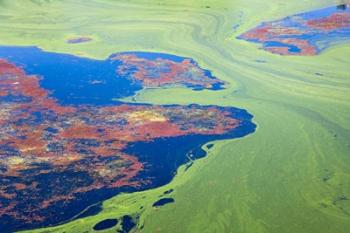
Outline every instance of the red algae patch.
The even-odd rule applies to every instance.
[[[40,86],[41,79],[35,75],[29,75],[21,68],[4,59],[0,59],[0,197],[0,227],[9,231],[56,224],[71,218],[93,204],[111,197],[123,191],[135,191],[157,186],[169,182],[177,166],[186,161],[186,151],[197,148],[210,140],[239,137],[254,131],[255,125],[251,123],[251,116],[243,110],[227,107],[190,105],[186,106],[174,105],[154,105],[121,103],[114,105],[91,105],[87,104],[63,105],[50,95],[49,91]],[[154,84],[148,79],[151,75],[146,66],[168,66],[167,73],[172,76],[180,75],[176,82],[183,80],[190,61],[183,60],[179,65],[168,62],[161,64],[156,60],[149,63],[131,56],[117,59],[128,59],[128,64],[137,64],[139,74],[135,74],[135,77],[145,81],[145,85],[158,85],[169,82],[167,74]],[[191,83],[196,86],[196,79],[190,77]],[[117,72],[125,72],[122,67]],[[208,86],[213,84],[208,80]],[[182,63],[186,64],[184,69]],[[190,65],[191,69],[196,69]],[[184,140],[186,145],[182,145]]]
[[[169,85],[175,85],[191,87],[197,90],[208,89],[214,89],[212,90],[220,89],[225,83],[211,76],[209,72],[199,68],[198,64],[192,60],[187,58],[180,61],[175,61],[170,59],[164,58],[149,59],[146,57],[141,57],[134,54],[123,53],[115,55],[111,56],[112,60],[122,61],[122,65],[117,69],[118,75],[124,75],[130,71],[131,69],[134,70],[132,77],[131,77],[133,81],[141,82],[143,87],[163,87]]]
[[[299,14],[287,17],[283,19],[270,22],[265,22],[257,27],[242,34],[238,38],[257,43],[262,44],[262,48],[267,51],[277,54],[284,55],[297,55],[310,56],[319,54],[323,50],[334,44],[347,42],[350,41],[350,12],[349,5],[345,4],[335,7],[331,7],[319,10]]]

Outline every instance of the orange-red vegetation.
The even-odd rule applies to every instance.
[[[40,87],[39,77],[26,75],[23,70],[4,60],[0,60],[0,144],[1,177],[0,198],[4,203],[11,203],[0,207],[0,218],[6,214],[12,218],[25,222],[38,221],[43,221],[48,217],[43,210],[57,205],[69,206],[79,195],[102,189],[114,189],[124,187],[139,187],[150,182],[147,178],[136,178],[145,167],[137,158],[124,152],[130,143],[137,142],[149,142],[158,138],[191,135],[220,135],[239,126],[240,121],[232,117],[230,113],[223,108],[214,107],[186,106],[162,106],[125,104],[114,106],[92,106],[88,105],[70,106],[62,106],[52,97],[48,91]],[[147,66],[163,65],[169,68],[154,85],[179,82],[184,79],[189,72],[193,75],[191,84],[200,84],[204,80],[198,81],[195,74],[202,76],[201,70],[192,70],[197,68],[188,60],[184,60],[179,65],[167,60],[164,65],[159,59],[142,65],[135,77],[142,78],[149,85],[153,85],[148,75]],[[136,57],[127,57],[134,63],[144,63],[144,60]],[[215,82],[208,78],[210,86]],[[172,77],[180,75],[178,79]],[[45,195],[40,194],[45,191]]]
[[[350,27],[350,14],[348,13],[335,13],[325,18],[311,20],[307,21],[307,25],[313,28],[326,31],[329,31],[337,29],[342,28]]]

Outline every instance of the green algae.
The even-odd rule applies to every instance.
[[[308,0],[296,1],[273,0],[267,1],[248,0],[220,1],[215,0],[201,1],[170,0],[162,1],[114,1],[110,0],[78,1],[18,1],[2,0],[0,4],[0,45],[36,45],[48,51],[63,52],[102,59],[114,52],[136,50],[170,53],[193,58],[198,61],[200,66],[213,71],[213,75],[229,83],[226,90],[195,92],[181,88],[165,89],[151,89],[140,92],[132,101],[164,104],[183,103],[214,104],[246,108],[254,115],[258,128],[256,133],[246,138],[216,142],[206,158],[196,161],[185,173],[185,166],[181,167],[173,181],[167,185],[153,190],[129,194],[122,194],[103,203],[103,211],[98,215],[76,220],[63,225],[28,232],[93,232],[92,227],[103,219],[121,217],[128,214],[139,218],[138,227],[144,226],[141,232],[239,232],[344,233],[350,230],[350,206],[345,197],[350,197],[350,94],[349,64],[350,46],[344,45],[333,47],[314,57],[283,57],[259,50],[257,45],[235,39],[236,36],[256,26],[261,22],[280,18],[296,13],[333,5],[335,1],[312,1]],[[176,200],[175,204],[156,209],[151,206],[168,189],[175,189],[169,196]],[[94,38],[91,42],[84,44],[67,44],[66,39],[72,36],[82,35]]]

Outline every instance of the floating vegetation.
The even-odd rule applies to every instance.
[[[314,55],[318,54],[325,49],[334,44],[346,42],[350,41],[350,10],[346,4],[336,6],[299,14],[287,17],[280,20],[269,22],[265,22],[253,29],[239,36],[238,38],[262,44],[264,50],[281,55]]]
[[[50,225],[70,219],[80,214],[95,214],[98,208],[85,211],[87,207],[107,199],[121,192],[130,192],[163,185],[171,180],[178,166],[188,161],[187,153],[191,152],[191,159],[205,156],[205,152],[200,146],[211,140],[240,137],[254,131],[255,126],[251,121],[252,116],[243,110],[230,107],[187,105],[166,105],[130,104],[118,102],[110,102],[111,95],[105,94],[114,82],[107,84],[110,76],[94,76],[99,69],[90,66],[88,71],[81,70],[88,64],[99,67],[102,63],[82,60],[83,67],[78,66],[79,57],[72,67],[72,57],[64,54],[62,60],[49,65],[45,59],[53,57],[59,58],[60,54],[49,54],[33,48],[23,48],[23,55],[10,58],[15,62],[0,58],[0,151],[1,156],[0,195],[1,206],[0,213],[0,227],[13,230]],[[130,62],[149,76],[148,68],[157,73],[157,77],[164,73],[173,75],[178,84],[182,78],[176,78],[186,70],[175,68],[180,60],[163,62],[158,58],[149,62],[143,56],[136,63]],[[30,58],[32,54],[45,57],[44,66],[32,66]],[[195,67],[194,63],[185,63],[181,67],[189,65],[191,70],[198,70],[196,77],[205,77],[206,73]],[[117,88],[135,88],[133,81],[128,83],[129,77],[139,77],[135,74],[126,75],[126,84]],[[92,84],[84,79],[91,77],[101,79],[103,84]],[[194,78],[195,82],[184,84],[192,86],[201,85],[200,78]],[[118,65],[108,65],[109,69],[115,68],[114,72],[121,72]],[[25,61],[24,68],[20,68],[16,63]],[[21,50],[16,48],[11,50],[14,56]],[[105,85],[106,91],[100,93],[100,85]],[[62,86],[59,77],[67,77]],[[213,81],[213,78],[204,78],[202,82]],[[73,75],[79,76],[79,70],[84,75],[77,79]],[[59,71],[55,68],[57,64],[61,64]],[[62,97],[60,91],[67,92]],[[134,92],[124,92],[124,96]],[[130,69],[137,72],[135,67]]]

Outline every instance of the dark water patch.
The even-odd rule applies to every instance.
[[[151,182],[143,188],[152,188],[161,186],[170,182],[176,173],[178,167],[192,160],[202,158],[207,155],[204,150],[200,148],[209,141],[238,138],[245,136],[255,131],[256,125],[251,122],[252,116],[246,111],[241,109],[231,108],[232,117],[241,120],[240,125],[236,128],[221,135],[188,135],[176,137],[171,137],[157,138],[150,142],[141,142],[129,143],[128,147],[124,150],[125,153],[133,155],[139,159],[145,165],[145,169],[139,173],[138,177],[148,178]],[[192,152],[189,159],[188,152]]]
[[[113,227],[117,225],[118,224],[118,220],[116,219],[106,219],[96,224],[93,228],[95,231],[105,230]]]
[[[6,96],[0,96],[0,102],[7,103],[17,103],[30,102],[32,98],[24,96],[18,96],[8,95]]]
[[[347,8],[347,4],[340,4],[336,6],[336,9],[339,10],[346,10]]]
[[[211,143],[209,144],[207,144],[207,149],[210,149],[215,145]]]
[[[134,56],[145,59],[144,62],[151,61],[159,61],[159,59],[172,62],[186,68],[186,64],[181,64],[186,58],[168,54],[144,52],[127,52],[115,54],[104,60],[98,60],[80,57],[72,55],[44,51],[36,47],[20,47],[0,46],[0,57],[9,61],[23,68],[27,74],[41,76],[40,86],[50,91],[50,95],[58,100],[61,104],[68,105],[90,104],[91,105],[108,105],[121,103],[114,100],[121,98],[132,96],[144,87],[140,80],[135,79],[134,74],[135,70],[140,69],[145,63],[129,65],[133,60],[127,60],[113,59],[117,56],[122,55],[127,55]],[[207,89],[204,81],[209,80],[216,80],[210,89],[215,90],[223,89],[222,87],[223,83],[211,75],[210,71],[199,68],[197,63],[191,59],[189,64],[194,66],[205,74],[196,77],[195,83],[186,83],[184,78],[184,86],[197,90]],[[168,72],[167,68],[158,67],[158,63],[154,62],[155,67],[149,67],[154,75]],[[128,69],[118,73],[118,70],[122,64]],[[199,78],[203,78],[203,83],[197,82]]]
[[[191,168],[193,164],[192,160],[191,162],[186,163],[185,168],[185,172],[190,168]]]
[[[129,233],[136,225],[136,224],[131,216],[127,215],[126,215],[122,217],[121,222],[122,220],[121,225],[121,229],[117,231],[119,232],[122,233]]]
[[[102,203],[98,203],[96,204],[95,204],[89,207],[80,214],[75,218],[74,217],[74,221],[76,219],[84,218],[85,217],[97,215],[99,213],[103,210],[102,205]]]
[[[176,201],[172,198],[164,198],[160,199],[154,203],[153,204],[152,206],[154,207],[158,207],[163,206],[170,203],[174,203]]]
[[[119,98],[134,95],[136,91],[141,90],[141,85],[133,82],[125,77],[116,77],[116,69],[120,62],[108,60],[95,60],[66,54],[47,52],[35,47],[6,47],[0,46],[0,57],[8,60],[23,68],[28,75],[41,75],[40,86],[50,91],[51,96],[55,98],[62,104],[91,104],[95,105],[106,104],[115,104],[114,98]]]
[[[170,190],[167,190],[162,194],[166,195],[171,193],[175,190],[173,189],[168,189]]]
[[[19,150],[15,148],[9,143],[5,144],[0,144],[0,150],[3,156],[19,156],[20,154]]]
[[[191,150],[190,150],[188,154],[189,158],[193,159],[194,158],[200,158],[205,156],[206,155],[206,151],[202,149],[202,145],[201,145],[199,146],[198,146],[195,148]]]
[[[225,127],[221,130],[212,130],[210,134],[201,134],[200,130],[189,133],[169,135],[165,137],[158,136],[151,140],[143,138],[131,142],[120,148],[112,148],[113,156],[100,156],[100,149],[117,141],[108,138],[101,142],[99,137],[104,135],[106,129],[97,129],[87,138],[83,135],[69,139],[71,151],[82,156],[78,159],[71,162],[53,164],[42,162],[34,162],[18,172],[19,177],[0,177],[0,185],[6,185],[8,194],[15,194],[15,198],[0,201],[10,207],[11,201],[16,203],[13,213],[20,213],[25,219],[16,219],[14,214],[11,218],[5,214],[0,218],[0,228],[11,231],[50,226],[70,220],[75,217],[79,218],[96,214],[100,211],[100,205],[93,205],[123,192],[130,192],[139,191],[161,186],[171,181],[180,165],[186,164],[186,170],[193,164],[193,160],[206,156],[206,152],[201,148],[209,141],[238,138],[254,132],[256,127],[252,121],[252,116],[247,111],[230,107],[205,106],[193,105],[189,106],[170,105],[166,106],[156,106],[169,115],[169,122],[175,124],[180,121],[178,125],[186,129],[192,128],[186,122],[196,125],[195,129],[210,129],[217,126],[215,122],[222,120],[223,125],[230,121],[226,118],[214,118],[208,121],[196,116],[197,121],[184,117],[179,119],[179,114],[172,107],[182,108],[181,111],[192,109],[190,113],[201,113],[200,108],[205,113],[214,108],[220,113],[226,112],[229,118],[238,120],[239,126],[235,128]],[[59,133],[66,130],[69,122],[77,115],[81,117],[78,122],[94,126],[106,121],[98,121],[97,109],[106,107],[90,105],[120,105],[110,99],[117,97],[131,95],[142,87],[139,83],[130,80],[130,76],[115,76],[116,68],[120,65],[120,61],[109,59],[102,61],[55,53],[49,53],[33,47],[24,48],[14,47],[0,47],[0,57],[4,57],[14,63],[22,66],[24,70],[30,74],[43,76],[40,81],[41,86],[49,90],[51,97],[55,97],[62,105],[75,105],[76,111],[61,115],[61,121],[57,124],[58,114],[54,114],[53,110],[37,112],[37,110],[17,122],[19,129],[19,125],[43,126],[43,139],[47,140],[47,146],[41,155],[44,156],[47,152],[61,154],[65,147],[63,143],[68,141],[68,138],[52,141]],[[103,180],[99,170],[95,170],[86,164],[96,166],[100,170],[119,171],[120,167],[127,169],[138,163],[131,160],[120,160],[118,154],[124,153],[133,158],[144,165],[144,169],[132,176],[128,183],[118,186],[117,182],[129,175],[123,173],[117,174],[109,180]],[[151,61],[158,61],[164,57],[173,61],[184,61],[184,58],[164,54],[146,53],[137,53],[138,58],[147,57]],[[12,144],[0,144],[0,149],[7,152],[6,156],[21,156],[20,151],[14,148]],[[123,232],[127,232],[136,225],[130,216],[123,216],[123,222],[125,226]],[[143,114],[148,112],[155,106],[148,104],[137,104]],[[121,120],[114,123],[122,126],[128,124],[126,120]],[[28,135],[19,135],[19,139],[23,140],[30,137],[30,131]],[[219,89],[221,84],[213,84],[211,89]],[[124,104],[126,108],[130,111],[132,104]],[[101,186],[100,184],[117,184],[114,186]],[[187,85],[195,89],[200,86],[189,84]],[[79,192],[74,191],[84,189],[89,191]],[[212,79],[208,70],[204,72]],[[40,204],[48,202],[51,204],[44,206]],[[168,71],[167,67],[160,69]],[[45,126],[42,122],[49,122]],[[20,98],[21,103],[26,101]],[[129,171],[138,171],[137,168]],[[6,170],[5,166],[0,170]],[[13,183],[17,183],[16,189]],[[36,214],[37,218],[31,218]],[[87,131],[82,130],[83,134]]]
[[[30,224],[15,219],[8,216],[1,216],[0,229],[5,232],[14,232],[13,229],[20,230],[26,230],[66,223],[67,220],[71,221],[73,217],[79,213],[83,213],[73,219],[81,218],[97,214],[101,211],[101,204],[95,206],[95,203],[108,199],[122,192],[132,192],[137,190],[131,187],[123,187],[118,189],[104,188],[75,194],[75,200],[68,205],[63,201],[59,201],[55,202],[47,208],[43,208],[39,211],[47,219],[43,222],[32,220]],[[82,172],[66,172],[62,173],[44,173],[36,177],[32,180],[27,181],[29,186],[33,182],[39,182],[35,189],[29,189],[25,194],[21,194],[16,190],[13,192],[19,197],[27,201],[24,206],[19,204],[17,208],[22,208],[22,213],[29,216],[32,214],[31,208],[32,210],[41,203],[41,201],[56,195],[64,195],[75,186],[84,185],[80,182],[85,182],[89,181],[89,174]],[[1,185],[8,185],[20,182],[20,180],[14,178],[6,182],[0,178]],[[38,195],[40,192],[40,200],[31,198]],[[37,173],[38,171],[32,168],[29,172]],[[5,201],[0,199],[1,203],[7,205]],[[86,210],[86,206],[93,206]],[[76,182],[71,182],[72,180],[76,180]],[[71,180],[68,183],[67,179]]]

